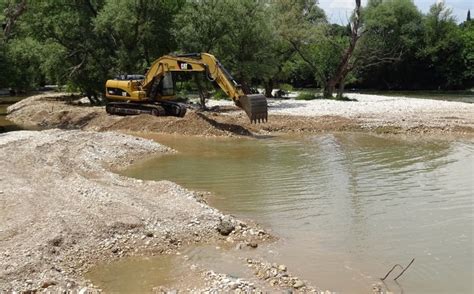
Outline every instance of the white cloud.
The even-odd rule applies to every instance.
[[[331,22],[336,23],[345,24],[348,20],[355,5],[355,0],[319,0],[319,6],[325,10],[326,14]],[[446,6],[452,9],[454,16],[461,22],[466,18],[467,10],[470,9],[474,12],[474,2],[470,0],[445,0]],[[414,2],[421,11],[425,13],[428,11],[430,6],[435,3],[442,0],[415,0]],[[366,5],[368,0],[362,0],[362,5]]]

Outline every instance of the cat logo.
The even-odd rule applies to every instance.
[[[181,63],[180,65],[180,69],[183,70],[188,70],[188,64],[186,63]]]

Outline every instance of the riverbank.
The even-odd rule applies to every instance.
[[[225,242],[245,246],[259,243],[272,238],[258,227],[224,215],[204,202],[202,194],[189,191],[169,181],[145,181],[124,177],[109,171],[127,166],[144,155],[169,153],[174,151],[152,141],[121,134],[105,132],[101,133],[80,131],[47,130],[10,132],[0,135],[0,155],[2,162],[0,173],[0,291],[56,291],[68,289],[93,289],[93,285],[84,278],[84,273],[93,265],[133,255],[171,254],[187,244]],[[211,285],[216,281],[208,278],[203,285]],[[197,279],[204,273],[197,273]]]
[[[208,101],[212,111],[201,112],[190,108],[184,118],[168,117],[155,117],[147,115],[120,117],[107,115],[103,107],[95,107],[67,104],[68,96],[60,93],[31,96],[8,108],[8,119],[19,125],[29,128],[56,128],[104,131],[147,132],[188,135],[211,136],[242,136],[292,134],[308,134],[324,132],[353,131],[393,134],[455,134],[470,135],[474,134],[474,104],[398,97],[388,97],[360,94],[347,94],[358,101],[313,100],[309,101],[269,99],[269,119],[267,123],[259,124],[251,124],[246,115],[229,101]]]
[[[104,108],[69,104],[65,94],[49,94],[30,97],[9,107],[9,119],[22,126],[40,128],[83,129],[70,131],[60,130],[13,132],[0,135],[0,154],[4,160],[3,168],[0,172],[0,257],[0,290],[81,289],[92,285],[82,276],[92,265],[132,255],[172,254],[185,244],[226,242],[235,246],[252,248],[258,242],[271,237],[256,227],[231,218],[232,225],[241,229],[230,233],[231,239],[221,234],[224,215],[202,202],[201,194],[189,191],[169,181],[141,181],[113,174],[110,169],[122,168],[145,155],[170,153],[172,150],[154,142],[107,131],[161,133],[207,136],[238,136],[296,134],[345,131],[397,133],[459,134],[471,136],[473,132],[473,107],[468,104],[433,104],[429,107],[418,101],[411,107],[401,108],[397,99],[384,101],[376,97],[367,102],[360,96],[358,102],[349,102],[320,100],[308,101],[269,100],[269,123],[253,125],[243,113],[226,101],[211,101],[212,112],[189,111],[185,118],[167,117],[155,117],[148,115],[125,117],[106,115]],[[219,274],[210,274],[204,270],[188,279],[199,281],[190,285],[202,285],[203,289],[232,289],[236,283],[248,290],[249,282],[230,278]],[[251,282],[252,289],[283,289],[304,283],[284,272],[276,271],[276,288],[269,284],[267,276],[255,269],[256,280]],[[389,112],[392,107],[399,107],[398,111]],[[265,264],[265,271],[274,272]],[[307,290],[314,289],[305,285]]]

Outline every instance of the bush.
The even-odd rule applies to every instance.
[[[288,92],[293,91],[293,86],[289,84],[280,84],[280,85],[279,89],[285,91],[283,92]]]
[[[306,92],[300,92],[296,98],[294,99],[299,100],[312,100],[317,99],[317,97],[314,93]]]
[[[226,93],[222,90],[221,89],[217,89],[212,95],[212,99],[219,100],[230,100],[230,99]]]

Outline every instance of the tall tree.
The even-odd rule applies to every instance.
[[[183,1],[169,0],[157,1],[135,0],[125,0],[121,1],[107,0],[103,8],[99,11],[95,20],[95,32],[99,33],[99,36],[108,42],[108,46],[112,49],[113,63],[116,67],[112,71],[129,73],[136,72],[142,72],[155,59],[162,55],[170,52],[174,50],[176,46],[171,30],[173,25],[174,17],[183,4]]]
[[[46,1],[35,1],[30,3],[29,8],[22,23],[24,27],[24,34],[32,37],[43,45],[48,46],[55,44],[55,50],[49,51],[42,51],[47,55],[43,57],[54,67],[48,70],[57,71],[66,75],[64,79],[68,81],[69,85],[84,92],[95,102],[98,93],[102,92],[104,81],[108,73],[110,51],[106,40],[98,37],[94,30],[94,20],[104,3],[100,0],[74,0],[66,2],[59,0],[50,0]],[[54,59],[58,59],[63,62],[50,62]]]
[[[15,24],[19,18],[27,9],[27,0],[21,0],[19,1],[7,1],[4,5],[4,12],[5,18],[2,25],[3,31],[3,38],[8,39],[11,37],[11,34]]]
[[[337,85],[340,85],[340,90],[338,96],[342,96],[342,91],[345,80],[354,67],[354,52],[361,34],[362,25],[361,12],[361,1],[355,0],[355,8],[349,24],[349,28],[348,32],[335,30],[327,21],[324,12],[317,6],[315,1],[303,0],[292,1],[286,0],[281,0],[276,3],[280,7],[281,17],[281,24],[279,30],[282,37],[287,40],[298,54],[301,59],[311,68],[323,89],[323,95],[328,98],[332,97]]]
[[[367,6],[363,11],[364,33],[360,41],[360,46],[356,53],[358,61],[357,75],[362,86],[373,88],[391,89],[402,88],[410,86],[416,87],[424,82],[420,79],[419,73],[424,70],[422,62],[417,55],[418,49],[423,42],[423,22],[421,13],[411,0],[369,0]]]
[[[269,5],[268,1],[252,0],[235,1],[231,0],[190,0],[186,5],[176,19],[176,35],[181,51],[191,51],[210,52],[216,55],[227,68],[241,83],[245,91],[250,91],[251,85],[262,81],[274,71],[276,67],[274,61],[275,54],[272,45],[275,38],[273,29],[268,21]]]
[[[463,43],[461,37],[461,30],[457,24],[455,19],[452,14],[452,10],[447,7],[444,2],[439,2],[432,5],[424,21],[424,45],[419,52],[419,57],[424,58],[430,71],[430,79],[432,82],[432,87],[441,88],[456,88],[461,86],[463,82],[463,74],[466,69],[466,65],[463,59],[462,53],[463,49]]]
[[[180,50],[187,52],[213,52],[220,41],[229,31],[230,25],[228,21],[229,17],[232,13],[229,8],[231,1],[227,0],[191,0],[186,3],[175,19],[174,26],[174,32]]]

